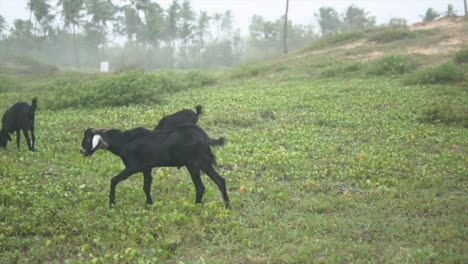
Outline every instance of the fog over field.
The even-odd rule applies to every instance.
[[[426,0],[406,1],[400,0],[362,1],[324,0],[289,0],[287,46],[284,49],[284,16],[286,8],[286,0],[228,0],[224,1],[210,0],[165,0],[157,1],[135,0],[82,0],[78,1],[62,0],[20,0],[16,1],[0,0],[0,54],[0,58],[6,59],[20,55],[58,66],[96,71],[100,61],[109,61],[112,70],[135,66],[147,69],[170,68],[210,68],[227,67],[242,63],[276,57],[288,50],[294,50],[305,46],[327,34],[361,30],[391,25],[409,25],[426,20],[429,13],[429,19],[437,19],[448,14],[463,15],[464,9],[463,0]]]

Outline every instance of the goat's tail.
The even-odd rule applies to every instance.
[[[29,115],[32,117],[34,116],[36,109],[37,111],[38,106],[37,101],[37,97],[35,97],[32,99],[32,103],[29,111]]]
[[[195,107],[197,116],[200,116],[202,113],[203,108],[202,105],[198,105]]]
[[[225,137],[221,137],[218,139],[209,138],[209,145],[212,146],[223,146],[226,142],[226,141]]]

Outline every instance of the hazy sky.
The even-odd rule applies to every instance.
[[[463,0],[354,0],[290,0],[289,15],[290,19],[295,23],[300,24],[312,24],[316,26],[316,21],[314,14],[321,6],[327,6],[335,8],[339,13],[343,13],[346,8],[351,4],[364,9],[377,18],[377,23],[380,24],[388,22],[390,18],[396,17],[405,18],[409,24],[415,23],[421,21],[421,17],[428,8],[432,8],[441,13],[446,10],[448,4],[452,4],[459,15],[463,14],[464,11]],[[191,2],[194,9],[207,11],[211,14],[216,12],[232,11],[236,24],[239,25],[243,34],[248,33],[248,25],[253,14],[257,14],[262,16],[269,20],[274,20],[281,17],[284,13],[286,0],[192,0]],[[5,18],[10,26],[15,17],[25,19],[29,17],[29,13],[26,9],[26,4],[27,0],[0,0],[0,14]],[[155,1],[165,8],[173,1],[171,0],[157,0]],[[128,1],[113,0],[113,3],[123,3]],[[56,3],[56,0],[51,0],[50,3]]]

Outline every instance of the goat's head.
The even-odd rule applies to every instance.
[[[83,141],[82,139],[81,151],[80,151],[83,156],[91,156],[97,149],[102,148],[107,148],[108,144],[106,140],[104,139],[102,134],[106,130],[99,129],[89,128],[85,130]]]
[[[5,148],[6,148],[8,141],[11,141],[12,140],[10,135],[9,135],[7,131],[3,130],[1,130],[0,133],[0,147]]]

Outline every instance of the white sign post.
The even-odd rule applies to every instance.
[[[100,64],[100,72],[109,72],[109,62],[107,61],[101,61]]]

